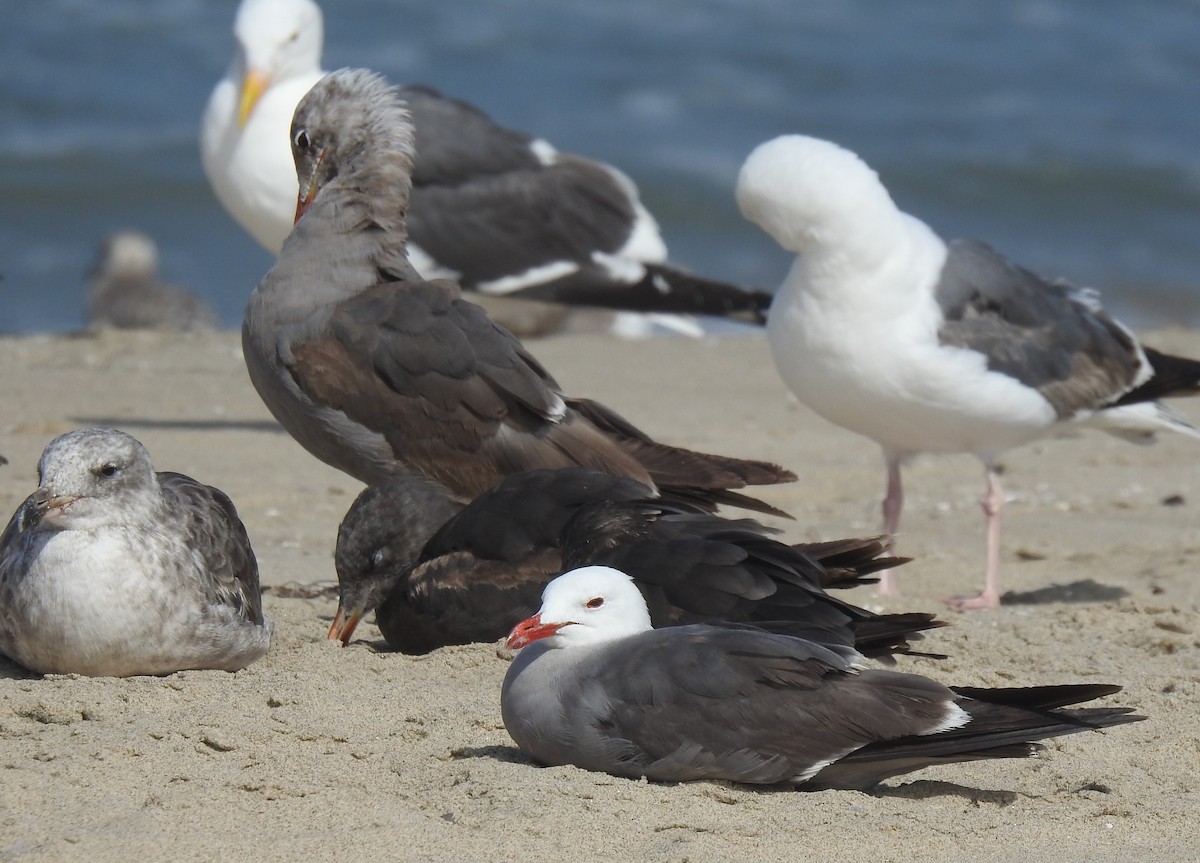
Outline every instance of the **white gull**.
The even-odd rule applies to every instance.
[[[1100,307],[1096,293],[1046,279],[1015,265],[981,242],[959,240],[947,244],[922,222],[897,208],[874,171],[853,153],[827,141],[790,134],[762,144],[747,158],[738,178],[737,199],[745,216],[798,256],[769,310],[768,335],[774,360],[783,379],[800,400],[826,419],[875,440],[883,447],[888,479],[883,507],[885,532],[896,534],[902,507],[901,464],[918,453],[974,453],[986,464],[987,490],[982,502],[988,532],[984,589],[977,597],[948,600],[963,609],[999,605],[1000,510],[1005,501],[996,470],[1001,452],[1050,433],[1067,423],[1092,425],[1133,441],[1147,441],[1164,428],[1198,437],[1196,429],[1155,402],[1158,397],[1194,393],[1200,380],[1200,363],[1142,348],[1135,336]],[[881,580],[882,593],[896,590],[890,575]]]

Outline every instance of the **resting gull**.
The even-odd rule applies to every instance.
[[[325,462],[369,484],[397,475],[423,476],[445,486],[463,501],[473,499],[506,475],[532,469],[583,466],[634,479],[712,507],[726,503],[779,512],[732,489],[795,480],[795,474],[764,462],[704,454],[656,443],[603,404],[568,396],[516,338],[462,298],[455,282],[422,280],[406,258],[406,204],[414,142],[402,94],[368,71],[348,69],[330,74],[311,89],[298,106],[291,136],[300,184],[296,224],[276,263],[251,294],[243,322],[243,351],[251,380],[270,411],[302,446]]]
[[[544,765],[570,765],[618,776],[669,782],[709,779],[761,784],[804,783],[806,787],[870,790],[888,778],[938,764],[1035,755],[1041,748],[1037,740],[1144,719],[1121,707],[1060,709],[1118,692],[1119,686],[1091,684],[999,689],[948,687],[926,677],[881,669],[858,670],[861,657],[852,648],[770,633],[751,626],[699,624],[654,630],[641,595],[626,574],[608,567],[591,566],[569,572],[548,584],[539,613],[515,627],[506,644],[523,648],[506,673],[501,698],[504,725],[523,753]]]
[[[90,329],[158,329],[186,331],[210,329],[217,325],[217,313],[206,303],[182,288],[164,282],[160,279],[158,250],[152,238],[138,231],[122,230],[106,237],[88,274],[87,324]]]
[[[16,511],[0,539],[0,652],[35,672],[105,676],[160,675],[186,669],[240,670],[262,656],[268,648],[272,626],[263,618],[256,561],[246,532],[230,499],[222,492],[179,473],[154,472],[147,451],[135,438],[114,429],[90,428],[64,434],[47,444],[39,463],[39,487]]]
[[[475,106],[421,85],[400,87],[417,131],[409,217],[409,260],[424,278],[454,278],[468,291],[630,310],[711,314],[760,323],[771,294],[698,277],[670,265],[657,222],[640,201],[634,182],[610,165],[557,151],[548,141],[498,125]],[[234,24],[236,51],[232,64],[211,95],[202,124],[201,148],[204,167],[219,201],[269,252],[278,253],[291,229],[297,186],[288,143],[293,111],[303,95],[326,73],[320,69],[323,34],[322,10],[311,0],[242,0]],[[680,320],[656,317],[661,324]]]
[[[946,243],[921,221],[897,208],[874,172],[854,154],[830,142],[792,134],[762,144],[747,159],[738,178],[737,197],[743,213],[798,257],[769,310],[768,337],[777,369],[799,399],[828,420],[873,439],[884,448],[888,486],[883,505],[885,533],[896,534],[902,509],[901,465],[917,453],[974,453],[985,463],[988,486],[982,504],[986,520],[987,548],[984,588],[977,597],[948,600],[962,609],[999,605],[1000,512],[1004,501],[996,466],[1001,452],[1071,425],[1092,425],[1133,441],[1147,441],[1164,428],[1197,437],[1197,430],[1154,400],[1198,391],[1200,362],[1166,355],[1140,345],[1134,334],[1102,310],[1095,292],[1044,279],[1010,262],[981,242],[960,240]],[[891,577],[884,575],[881,592],[895,592]]]
[[[686,503],[656,498],[644,484],[580,467],[512,474],[463,508],[442,487],[419,478],[397,478],[365,488],[350,508],[339,530],[335,559],[339,583],[339,606],[328,637],[347,643],[364,614],[375,608],[377,624],[390,646],[407,653],[421,653],[450,644],[495,641],[535,611],[545,584],[565,569],[592,562],[618,565],[632,576],[646,596],[656,625],[671,625],[719,618],[773,622],[774,629],[840,640],[875,658],[916,652],[908,642],[942,623],[925,613],[876,615],[826,593],[826,588],[853,587],[896,560],[880,557],[885,544],[878,537],[789,546],[770,537],[766,528],[752,519],[731,520],[699,511]]]

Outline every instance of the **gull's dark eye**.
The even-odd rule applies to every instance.
[[[301,33],[297,30],[292,32],[287,38],[287,42],[291,43],[297,41]]]
[[[111,463],[107,463],[96,469],[95,473],[99,476],[107,478],[110,478],[116,475],[120,469],[116,464]]]
[[[304,129],[300,129],[296,133],[294,140],[294,144],[297,149],[304,150],[308,149],[310,145],[309,137]]]
[[[599,596],[589,599],[586,603],[586,607],[590,609],[596,609],[600,607],[604,604],[604,598]]]

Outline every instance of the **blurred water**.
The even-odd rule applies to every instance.
[[[797,130],[829,138],[856,150],[879,171],[900,204],[948,236],[980,236],[1028,267],[1100,288],[1108,306],[1135,324],[1200,323],[1200,5],[1193,1],[1129,3],[1115,0],[883,3],[848,0],[465,0],[417,3],[346,0],[326,4],[326,66],[369,65],[395,81],[421,81],[477,103],[501,122],[540,134],[562,148],[610,161],[632,175],[662,226],[675,261],[712,276],[770,288],[784,276],[788,257],[739,216],[731,195],[737,168],[757,142]],[[83,275],[103,234],[119,227],[140,227],[158,239],[165,276],[209,297],[229,325],[237,325],[246,296],[270,265],[270,258],[236,227],[211,196],[200,167],[195,136],[204,102],[231,55],[234,3],[205,0],[3,0],[6,24],[0,44],[0,330],[71,330],[82,323]]]

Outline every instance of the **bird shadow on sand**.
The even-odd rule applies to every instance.
[[[895,786],[881,786],[873,792],[873,797],[920,800],[938,797],[958,797],[976,805],[989,804],[1004,807],[1013,804],[1021,795],[1016,791],[993,789],[980,789],[940,780],[917,780]]]
[[[1004,807],[1013,804],[1021,795],[1016,791],[991,789],[980,789],[940,780],[917,780],[895,786],[881,786],[868,793],[875,797],[920,800],[938,797],[956,797],[967,801],[974,805],[993,805]],[[540,766],[514,746],[489,745],[485,746],[465,746],[451,750],[450,755],[455,760],[485,758],[503,762]],[[750,785],[711,779],[710,784],[767,794],[805,792],[817,793],[826,789],[784,783],[765,785]],[[661,783],[671,785],[682,783]]]
[[[1129,596],[1129,592],[1121,587],[1101,584],[1091,579],[1083,579],[1071,583],[1054,585],[1026,592],[1007,592],[1001,597],[1002,605],[1032,605],[1058,603],[1077,603],[1110,602]]]
[[[40,679],[43,675],[30,671],[2,654],[0,654],[0,679],[20,680],[23,679]]]
[[[219,430],[234,431],[249,431],[284,434],[282,427],[275,420],[197,419],[178,420],[122,417],[72,417],[70,421],[91,427],[110,427],[123,429],[136,428],[193,431]]]

